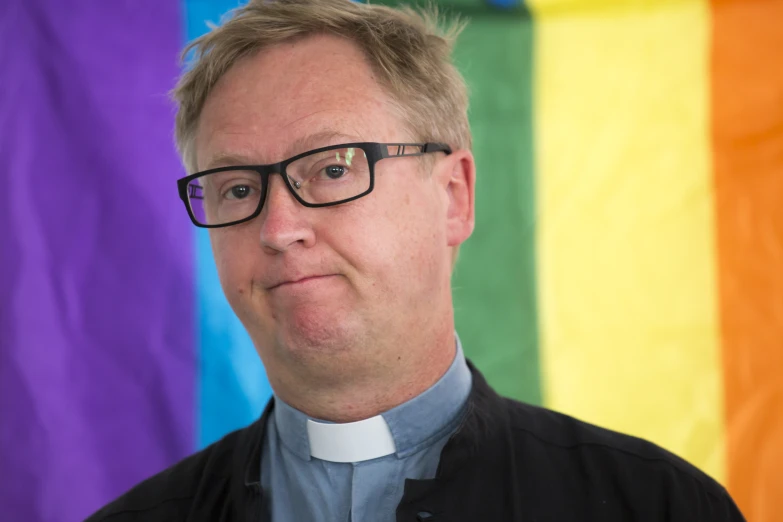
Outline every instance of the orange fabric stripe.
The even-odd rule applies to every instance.
[[[783,520],[781,497],[783,493],[783,0],[741,1],[713,0],[712,96],[714,163],[716,198],[720,309],[724,364],[728,479],[728,488],[749,521],[768,522]]]

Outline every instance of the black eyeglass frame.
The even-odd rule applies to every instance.
[[[374,169],[377,162],[386,158],[421,156],[428,153],[443,152],[447,155],[452,153],[451,147],[446,144],[430,142],[424,143],[394,143],[356,142],[323,147],[308,151],[274,164],[264,165],[239,165],[214,168],[192,174],[177,180],[178,192],[194,225],[201,228],[220,228],[234,225],[249,221],[255,218],[260,214],[266,199],[269,182],[269,176],[276,173],[281,175],[288,190],[301,205],[311,208],[334,206],[346,203],[363,197],[371,193],[374,187]],[[286,167],[295,161],[313,154],[344,148],[359,148],[363,150],[368,160],[370,179],[369,188],[361,194],[345,199],[334,202],[324,203],[310,203],[305,201],[297,194],[286,173]],[[257,172],[261,177],[261,193],[258,206],[252,214],[243,219],[216,225],[209,225],[198,222],[189,203],[188,192],[188,186],[193,180],[210,174],[233,170],[251,170]],[[405,153],[407,147],[419,147],[420,152]]]

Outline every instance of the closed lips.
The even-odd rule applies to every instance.
[[[328,277],[331,275],[319,275],[307,276],[299,278],[293,278],[273,285],[270,289],[273,289],[283,285],[293,284],[300,283],[311,280]]]

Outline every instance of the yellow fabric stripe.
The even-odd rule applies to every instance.
[[[542,372],[545,405],[593,423],[649,439],[691,461],[719,480],[724,480],[722,393],[717,305],[713,190],[708,120],[709,10],[705,1],[655,2],[531,1],[536,20],[534,96],[538,222],[538,257]]]

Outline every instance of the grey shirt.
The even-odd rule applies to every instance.
[[[263,443],[261,469],[261,484],[266,498],[270,499],[272,522],[331,521],[355,521],[394,522],[396,509],[402,497],[405,479],[430,479],[435,477],[442,449],[459,424],[472,386],[472,378],[458,338],[456,356],[447,372],[430,388],[418,396],[382,414],[394,439],[396,453],[383,457],[356,463],[335,463],[311,457],[306,425],[309,417],[276,398],[273,413],[268,419],[267,434]]]

